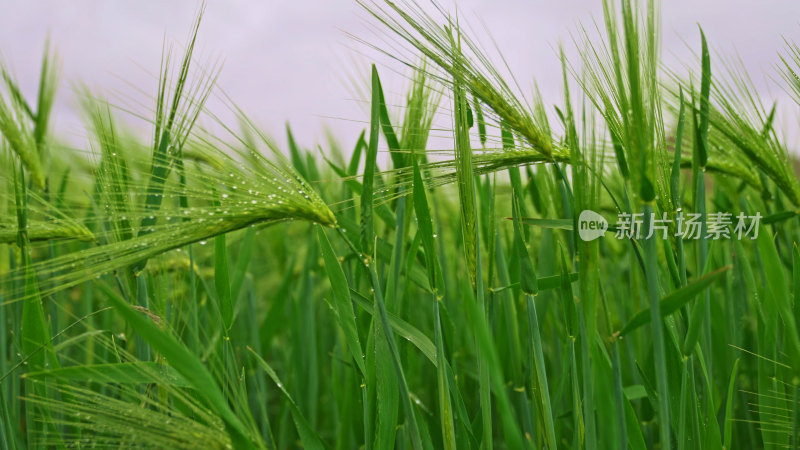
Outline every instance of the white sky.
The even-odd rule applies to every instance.
[[[295,0],[291,1],[209,0],[199,35],[200,61],[225,60],[218,84],[263,128],[284,143],[283,126],[289,120],[299,143],[307,148],[324,141],[324,126],[328,126],[347,149],[351,147],[367,116],[349,87],[351,78],[365,78],[371,60],[382,60],[378,54],[347,37],[345,31],[367,39],[373,37],[367,16],[352,0]],[[43,47],[48,32],[61,57],[63,80],[56,120],[56,131],[71,142],[80,142],[86,135],[78,121],[72,88],[79,81],[108,93],[133,94],[132,85],[154,96],[163,40],[183,46],[199,3],[195,1],[0,0],[0,54],[13,69],[27,94],[34,96]],[[703,26],[712,49],[728,55],[738,52],[757,83],[767,74],[776,78],[777,53],[784,48],[783,36],[800,42],[800,1],[791,0],[666,0],[662,6],[663,54],[667,64],[691,60],[691,51],[683,40],[698,48],[697,22]],[[561,41],[575,58],[571,37],[580,21],[589,26],[593,17],[601,21],[601,0],[459,0],[458,9],[479,34],[472,36],[486,44],[491,43],[480,22],[488,29],[525,90],[537,79],[547,105],[561,103],[561,71],[555,49]],[[401,68],[397,64],[379,67],[388,97],[401,99],[405,81],[393,71]],[[764,95],[779,99],[785,127],[797,106],[775,87]],[[152,100],[135,92],[135,97],[152,105]],[[453,5],[452,0],[442,0],[445,5]],[[215,112],[225,115],[214,103]]]

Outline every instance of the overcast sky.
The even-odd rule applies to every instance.
[[[199,36],[200,61],[225,60],[218,84],[263,128],[282,140],[284,123],[290,121],[301,144],[308,147],[324,140],[324,126],[330,127],[346,148],[352,145],[367,116],[349,86],[351,77],[365,77],[370,63],[380,56],[348,37],[345,31],[370,40],[373,36],[367,16],[352,0],[295,0],[289,1],[209,0]],[[0,0],[0,55],[12,67],[27,93],[34,96],[43,46],[48,33],[61,56],[63,80],[56,120],[57,131],[74,143],[86,137],[82,127],[76,127],[75,104],[71,86],[80,81],[105,92],[130,95],[152,104],[152,100],[132,90],[132,85],[154,96],[163,40],[183,46],[199,1],[22,0]],[[692,60],[690,47],[698,48],[697,22],[703,26],[712,49],[728,55],[738,53],[768,98],[779,98],[785,118],[795,107],[778,88],[768,92],[760,80],[773,75],[778,53],[784,48],[783,37],[800,41],[800,0],[667,0],[663,6],[663,56],[669,65]],[[460,0],[457,4],[462,16],[480,32],[475,37],[486,44],[491,40],[482,30],[481,21],[495,40],[524,90],[536,79],[548,104],[561,102],[560,69],[555,49],[562,41],[574,58],[572,39],[579,23],[591,24],[592,18],[601,19],[601,0]],[[402,77],[392,72],[400,66],[378,66],[389,97],[399,99],[405,85]]]

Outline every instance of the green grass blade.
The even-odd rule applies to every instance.
[[[413,194],[414,196],[414,208],[418,219],[417,222],[425,253],[426,262],[426,266],[428,273],[428,277],[432,292],[437,296],[444,296],[443,290],[444,286],[440,267],[434,242],[434,233],[427,198],[425,191],[418,164],[415,159],[413,164],[414,176]]]
[[[351,355],[358,367],[362,376],[366,376],[366,371],[363,352],[358,335],[356,322],[351,298],[346,277],[325,233],[321,228],[317,226],[317,235],[329,280],[332,288],[338,320],[346,339],[347,345]]]
[[[390,156],[393,162],[394,167],[398,169],[406,166],[405,155],[402,151],[398,138],[391,123],[383,90],[379,81],[377,85],[379,100],[379,113],[381,129],[385,138],[390,152]]]
[[[769,295],[765,302],[765,307],[777,310],[786,330],[791,344],[794,348],[795,355],[800,355],[800,337],[798,333],[792,306],[792,300],[785,274],[783,263],[778,253],[776,243],[770,232],[764,231],[759,232],[756,242],[764,269],[766,280],[766,290]]]
[[[244,280],[247,273],[248,267],[251,261],[253,252],[253,248],[255,244],[255,229],[251,227],[247,229],[241,244],[236,260],[236,264],[230,284],[231,298],[234,303],[238,302]]]
[[[402,319],[391,313],[387,313],[388,319],[393,331],[416,347],[434,366],[437,364],[436,353],[436,348],[433,342],[423,333],[417,328]],[[374,306],[369,299],[357,291],[351,289],[350,292],[354,295],[353,299],[359,307],[371,315],[375,315],[375,310]]]
[[[732,450],[733,434],[732,426],[734,421],[733,411],[735,398],[735,386],[739,367],[740,359],[736,359],[731,373],[728,387],[726,404],[725,408],[724,425],[724,441],[723,448]]]
[[[274,370],[265,360],[252,349],[247,348],[255,358],[259,365],[267,374],[277,386],[286,399],[290,407],[292,417],[301,440],[304,447],[315,450],[322,450],[326,448],[325,444],[311,426],[294,400],[291,395],[286,389]]]
[[[558,448],[556,438],[550,395],[543,351],[543,342],[541,338],[536,310],[535,299],[534,295],[526,294],[527,306],[531,345],[534,350],[535,359],[534,362],[536,378],[537,393],[543,414],[543,421],[545,425],[545,436],[548,448],[554,449]]]
[[[709,101],[711,86],[711,68],[709,51],[705,35],[701,27],[699,29],[701,36],[701,57],[702,63],[700,101],[700,117],[698,143],[698,161],[701,167],[706,167],[708,160],[708,144],[709,116],[710,103]]]
[[[14,437],[14,433],[15,427],[10,417],[8,409],[9,403],[6,402],[4,389],[0,389],[0,419],[2,426],[2,433],[0,433],[0,443],[5,449],[15,450],[18,448],[16,440]]]
[[[529,253],[526,245],[520,222],[520,192],[515,189],[512,198],[512,212],[514,220],[514,241],[520,260],[520,280],[522,291],[525,295],[528,317],[529,343],[530,347],[533,351],[534,358],[533,362],[535,377],[532,384],[535,388],[535,394],[537,398],[545,430],[545,440],[547,448],[556,449],[557,443],[547,375],[543,351],[543,345],[536,308],[535,299],[539,292],[537,276]]]
[[[301,153],[290,127],[288,123],[286,125],[287,140],[290,153],[290,158],[293,166],[305,179],[309,179],[308,175],[308,171],[301,155]]]
[[[421,450],[423,448],[416,417],[402,366],[384,302],[380,284],[375,267],[375,262],[371,262],[367,267],[371,278],[374,294],[374,299],[375,307],[378,311],[378,315],[382,329],[382,333],[387,343],[392,362],[399,385],[399,389],[401,400],[403,405],[411,439],[412,447],[416,450]]]
[[[538,279],[534,268],[532,259],[530,257],[520,223],[520,193],[515,190],[512,200],[512,209],[514,229],[514,243],[520,259],[520,282],[523,293],[531,296],[535,296],[539,294]]]
[[[666,317],[677,311],[699,294],[703,292],[711,285],[723,276],[731,267],[727,266],[716,270],[704,276],[694,280],[686,286],[672,292],[660,300],[660,313],[662,317]],[[638,312],[617,334],[620,337],[624,336],[644,325],[648,323],[650,316],[649,308]]]
[[[373,187],[375,177],[376,161],[379,140],[380,128],[380,83],[376,67],[372,65],[372,93],[369,142],[366,155],[363,179],[363,188],[361,196],[361,246],[364,253],[371,256],[372,252],[374,235],[373,200],[374,196]]]
[[[440,424],[442,431],[445,448],[449,450],[456,448],[456,442],[449,383],[446,371],[447,367],[441,325],[439,301],[442,297],[437,287],[443,285],[441,271],[437,258],[437,253],[434,246],[433,227],[424,186],[416,159],[413,162],[414,180],[413,188],[414,204],[420,234],[425,252],[429,281],[433,290],[432,299],[434,314],[434,338],[436,350],[436,356],[438,395],[440,414]]]
[[[486,368],[489,373],[489,380],[491,388],[497,403],[498,415],[503,427],[504,439],[509,448],[524,448],[524,440],[519,428],[516,423],[516,416],[513,411],[506,389],[505,380],[497,351],[491,335],[490,329],[485,316],[478,303],[470,298],[465,298],[462,303],[475,337],[476,349],[486,363]]]
[[[352,153],[350,161],[347,167],[347,173],[351,176],[355,176],[358,172],[358,168],[363,150],[368,148],[368,145],[364,138],[366,132],[362,131],[361,135],[359,137]]]
[[[219,309],[221,317],[221,322],[226,332],[230,329],[233,323],[235,310],[234,301],[236,300],[232,297],[229,276],[229,271],[226,239],[225,235],[215,236],[215,266],[214,279]]]
[[[796,243],[792,248],[792,278],[794,306],[794,316],[796,322],[800,321],[800,248]]]
[[[665,347],[663,332],[663,320],[660,308],[658,280],[657,249],[655,245],[655,234],[645,241],[645,260],[647,289],[650,307],[651,331],[653,335],[657,390],[659,395],[658,408],[658,416],[661,442],[665,447],[669,447],[671,440],[669,397],[666,362]],[[651,204],[644,204],[645,224],[649,222],[653,210]],[[647,224],[644,229],[649,229]]]

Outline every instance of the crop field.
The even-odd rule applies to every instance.
[[[68,144],[52,130],[56,93],[63,87],[56,41],[43,52],[36,96],[25,95],[6,60],[0,69],[0,449],[78,448],[249,449],[795,449],[800,447],[800,193],[793,144],[776,125],[776,106],[760,97],[741,61],[711,52],[701,25],[685,40],[699,50],[681,75],[663,66],[658,1],[603,0],[603,17],[575,37],[579,58],[568,58],[560,48],[563,86],[560,104],[550,105],[521,89],[497,52],[484,50],[491,38],[464,27],[457,13],[410,1],[362,1],[361,13],[386,40],[363,43],[373,55],[393,58],[408,85],[403,104],[388,103],[380,80],[390,69],[377,63],[364,75],[365,128],[358,140],[303,147],[309,140],[286,127],[286,146],[280,145],[215,85],[220,68],[197,59],[196,37],[204,32],[202,6],[185,41],[165,46],[154,86],[140,86],[149,116],[80,86],[77,108],[89,138],[83,147]],[[771,75],[800,107],[800,48],[788,39]],[[223,98],[235,118],[225,121],[207,106],[210,97]],[[134,133],[131,123],[145,124],[150,134]]]

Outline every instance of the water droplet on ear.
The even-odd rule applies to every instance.
[[[203,240],[204,241],[200,241],[199,244],[202,245],[206,245],[207,243],[207,241]]]

